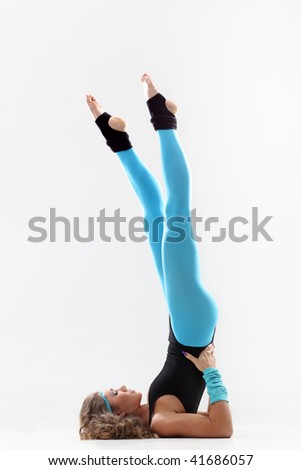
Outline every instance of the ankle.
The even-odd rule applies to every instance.
[[[111,116],[108,123],[111,128],[117,131],[124,132],[126,128],[126,122],[122,119],[118,117],[112,116]]]
[[[107,144],[111,149],[114,153],[132,148],[132,145],[129,139],[129,136],[126,132],[115,129],[109,125],[112,123],[120,129],[125,127],[125,122],[120,118],[112,117],[109,113],[105,112],[97,118],[95,122],[98,127],[105,138]]]
[[[95,109],[91,110],[92,113],[95,120],[102,114],[105,112],[102,109],[98,108],[99,109]]]
[[[177,113],[178,109],[177,105],[172,101],[168,99],[167,98],[165,104],[167,108],[171,113],[175,115]]]
[[[162,94],[158,93],[147,101],[147,105],[151,116],[151,122],[155,130],[164,129],[177,129],[177,120],[174,113],[177,108],[175,104],[171,101],[166,99]],[[169,107],[166,107],[168,103]]]

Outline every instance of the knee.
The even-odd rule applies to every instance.
[[[173,200],[167,202],[165,209],[166,218],[167,220],[173,218],[180,217],[185,219],[190,216],[190,209],[188,201],[183,201],[182,199],[176,200],[173,197]]]
[[[147,213],[144,217],[144,226],[145,232],[149,233],[153,236],[157,234],[159,239],[162,236],[165,219],[165,214],[161,211],[156,211],[152,213]]]

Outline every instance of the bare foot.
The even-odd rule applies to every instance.
[[[86,95],[86,101],[95,119],[97,119],[104,111],[100,104],[97,101],[92,95]],[[109,126],[114,129],[120,131],[125,131],[126,127],[126,122],[122,119],[118,117],[112,116],[111,116],[108,122]]]
[[[86,95],[86,101],[95,119],[101,115],[104,111],[101,107],[101,106],[97,101],[94,96],[90,95]]]
[[[151,78],[148,74],[144,73],[141,78],[141,81],[143,84],[145,96],[147,100],[151,98],[156,95],[158,91],[153,82]],[[175,115],[177,113],[178,109],[177,105],[173,102],[170,100],[166,99],[166,103],[165,103],[167,108],[171,113]]]

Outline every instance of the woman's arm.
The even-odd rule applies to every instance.
[[[220,401],[213,403],[210,407],[210,411],[208,415],[184,413],[176,413],[173,411],[165,411],[154,415],[151,426],[151,431],[156,433],[161,437],[180,437],[203,438],[229,438],[233,434],[232,421],[229,405],[227,401]]]

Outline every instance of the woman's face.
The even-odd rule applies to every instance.
[[[117,389],[109,389],[104,392],[106,397],[108,400],[114,412],[120,413],[124,412],[126,414],[130,414],[136,411],[139,407],[141,403],[142,395],[140,392],[136,392],[135,390],[127,389],[125,385],[123,385]]]

